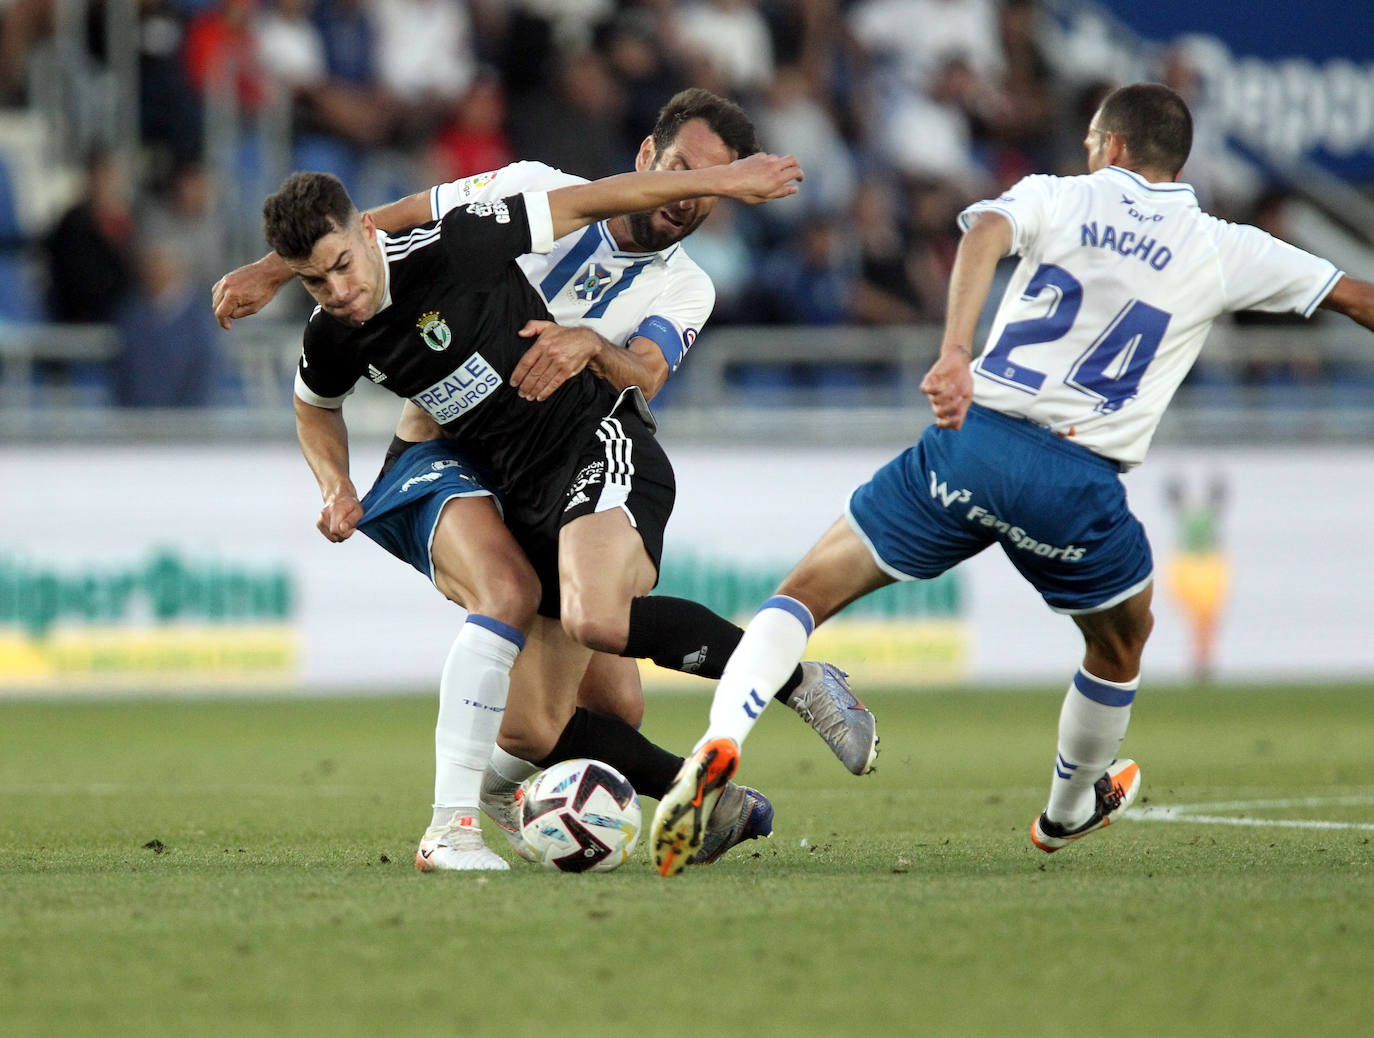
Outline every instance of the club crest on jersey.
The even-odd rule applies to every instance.
[[[593,262],[584,269],[572,283],[571,288],[574,295],[577,299],[587,302],[594,302],[602,295],[611,282],[611,274],[603,264]]]
[[[452,340],[452,334],[445,320],[441,318],[437,311],[422,313],[417,322],[423,340],[430,349],[440,352],[448,348]]]

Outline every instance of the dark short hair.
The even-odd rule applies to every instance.
[[[1137,83],[1115,89],[1104,98],[1099,108],[1098,129],[1116,134],[1123,138],[1132,159],[1142,167],[1176,175],[1182,168],[1191,150],[1193,129],[1191,114],[1184,99],[1169,87],[1155,83]]]
[[[679,91],[660,111],[652,132],[656,152],[661,153],[673,144],[685,123],[700,118],[739,159],[757,153],[760,149],[756,131],[751,119],[738,104],[698,86]]]
[[[343,183],[333,174],[318,172],[296,172],[287,177],[278,191],[267,198],[263,206],[264,235],[269,245],[284,259],[297,261],[307,259],[320,239],[333,232],[347,227],[357,211]]]

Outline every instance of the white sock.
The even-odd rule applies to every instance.
[[[811,614],[798,600],[779,595],[766,601],[747,626],[740,642],[727,662],[713,698],[707,731],[698,746],[714,738],[727,737],[741,745],[776,692],[791,675],[803,655],[814,624]]]
[[[1058,756],[1052,779],[1049,802],[1046,812],[1050,820],[1072,829],[1086,822],[1094,813],[1096,804],[1093,786],[1114,759],[1127,731],[1133,700],[1139,684],[1139,676],[1126,683],[1111,682],[1091,675],[1080,668],[1065,697],[1060,716],[1058,735]]]
[[[535,764],[515,756],[504,750],[499,745],[493,748],[492,755],[482,779],[481,789],[484,794],[490,793],[502,796],[512,795],[524,780],[537,773],[541,769]]]
[[[523,635],[513,627],[481,614],[469,614],[450,650],[441,675],[439,713],[435,731],[436,758],[434,808],[431,826],[447,825],[455,816],[476,816],[482,776],[491,756],[504,712],[509,685],[510,670],[524,642]]]

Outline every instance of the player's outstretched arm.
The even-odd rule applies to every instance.
[[[270,252],[258,260],[240,267],[223,276],[212,288],[212,303],[216,320],[226,330],[230,329],[234,320],[260,312],[292,277],[292,271],[276,252]],[[377,226],[386,231],[394,231],[424,223],[432,219],[428,189],[369,210]]]
[[[330,542],[340,542],[350,537],[363,515],[363,509],[349,474],[349,452],[346,426],[340,409],[321,408],[294,397],[297,432],[302,452],[318,483],[324,504],[315,525]]]
[[[650,210],[682,200],[705,196],[728,197],[752,205],[795,194],[804,173],[794,157],[760,153],[723,165],[684,170],[657,170],[620,174],[587,183],[558,188],[548,193],[555,239],[603,219],[630,213]]]
[[[950,280],[946,320],[940,355],[921,383],[921,390],[928,396],[937,425],[943,428],[960,429],[972,398],[972,377],[970,368],[975,330],[989,292],[998,261],[1010,251],[1012,240],[1011,223],[999,213],[987,212],[979,215],[960,242]]]
[[[1374,283],[1343,275],[1321,303],[1320,307],[1342,313],[1369,329],[1374,330]]]

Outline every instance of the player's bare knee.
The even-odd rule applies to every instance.
[[[527,629],[537,612],[541,594],[541,584],[532,571],[504,570],[485,574],[480,582],[454,580],[441,571],[436,573],[435,585],[446,598],[470,612],[488,616],[521,630]]]
[[[1140,663],[1146,643],[1153,627],[1153,614],[1147,611],[1142,616],[1139,622],[1117,626],[1105,630],[1088,633],[1086,639],[1090,657],[1096,661],[1100,670],[1133,676],[1139,673]],[[1099,677],[1109,677],[1105,672]]]
[[[1133,660],[1137,667],[1154,625],[1153,611],[1145,610],[1136,623],[1130,624],[1120,632],[1118,652],[1126,659]]]
[[[540,603],[541,587],[539,580],[532,574],[506,573],[491,580],[481,596],[487,605],[478,611],[523,630],[527,628],[536,614]]]
[[[577,642],[596,651],[618,654],[626,647],[626,632],[623,625],[607,622],[606,618],[593,614],[583,613],[570,616],[565,614],[563,618],[564,630]]]
[[[567,596],[562,603],[562,624],[568,635],[579,643],[596,651],[618,654],[625,648],[628,636],[628,617],[597,608],[575,596]]]

